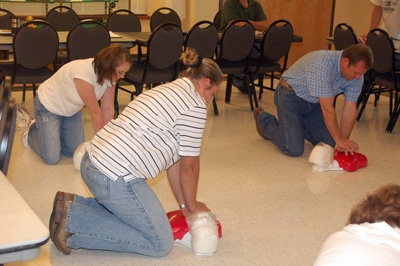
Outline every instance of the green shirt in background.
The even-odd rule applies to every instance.
[[[220,30],[224,30],[227,25],[228,25],[230,21],[235,20],[241,19],[257,21],[266,20],[267,18],[262,6],[258,1],[252,0],[248,0],[249,4],[248,8],[246,8],[237,0],[226,0],[223,7],[221,26]]]

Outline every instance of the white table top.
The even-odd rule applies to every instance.
[[[31,257],[39,254],[39,247],[47,242],[49,238],[49,230],[38,217],[14,187],[3,174],[0,170],[0,211],[1,215],[0,222],[0,263],[21,259],[30,259]]]

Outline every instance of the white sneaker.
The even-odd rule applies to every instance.
[[[35,122],[35,118],[33,116],[28,122],[27,124],[28,128],[26,131],[24,131],[21,137],[21,141],[24,147],[28,149],[31,149],[31,147],[28,142],[28,135],[30,128]]]
[[[21,137],[21,141],[23,145],[26,149],[31,149],[31,147],[28,142],[28,137],[29,129],[28,129],[24,131]]]
[[[28,127],[29,125],[30,120],[33,118],[33,115],[27,110],[23,104],[17,104],[17,114],[16,125],[21,128]]]

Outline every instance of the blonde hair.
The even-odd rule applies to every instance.
[[[201,78],[209,78],[211,84],[219,85],[223,81],[223,76],[222,72],[217,64],[213,60],[208,58],[204,58],[198,55],[195,49],[188,47],[181,55],[180,60],[186,68],[180,73],[180,77],[188,77],[197,80]]]
[[[384,186],[371,193],[357,205],[353,208],[350,214],[349,220],[349,224],[359,224],[367,222],[369,223],[382,222],[384,221],[393,227],[397,227],[400,228],[400,185],[390,184],[385,186]]]

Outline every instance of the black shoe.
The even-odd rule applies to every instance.
[[[248,91],[246,87],[244,82],[244,78],[240,76],[235,76],[234,78],[233,76],[232,82],[233,86],[234,86],[242,93],[247,95],[248,93]]]

